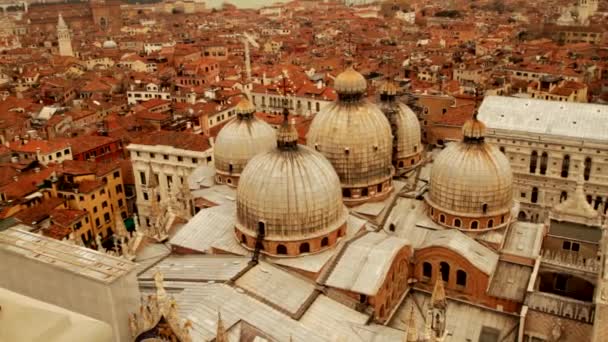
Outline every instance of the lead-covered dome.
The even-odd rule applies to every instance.
[[[340,179],[345,203],[350,204],[362,203],[368,200],[386,197],[392,189],[391,181],[393,173],[391,161],[392,147],[392,136],[390,124],[378,107],[362,98],[367,87],[363,76],[350,67],[336,78],[335,85],[339,100],[327,106],[314,118],[308,133],[307,140],[307,145],[322,153],[332,164]]]
[[[420,125],[416,114],[406,105],[397,99],[397,86],[392,81],[385,81],[380,89],[380,108],[390,122],[393,139],[392,162],[398,173],[409,170],[418,164],[421,158],[422,147]]]
[[[267,254],[292,256],[304,253],[314,253],[334,245],[340,236],[344,236],[348,212],[342,201],[340,183],[338,177],[331,164],[319,153],[305,146],[297,145],[298,136],[293,125],[284,124],[279,130],[277,148],[269,152],[258,155],[251,159],[242,173],[237,192],[237,213],[236,234],[241,244],[250,249],[255,249],[257,236],[261,235],[262,239],[263,252]]]
[[[426,198],[432,219],[442,225],[467,230],[496,228],[505,224],[508,220],[512,206],[512,188],[513,178],[509,161],[501,151],[493,145],[484,142],[485,128],[484,124],[475,118],[463,125],[463,142],[449,144],[434,160],[431,171],[430,190]]]
[[[236,187],[240,175],[248,161],[255,155],[272,150],[276,145],[276,134],[274,129],[264,121],[260,120],[255,117],[255,107],[250,101],[244,98],[237,105],[235,109],[237,118],[229,122],[222,128],[217,136],[214,148],[214,156],[216,171],[216,182],[223,183]]]

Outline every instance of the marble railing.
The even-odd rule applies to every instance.
[[[566,318],[568,318],[592,324],[594,319],[595,307],[593,303],[581,301],[553,294],[541,292],[533,292],[528,294],[526,299],[526,303],[530,309]]]

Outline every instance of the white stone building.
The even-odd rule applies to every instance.
[[[25,231],[18,228],[30,228],[25,226],[17,226],[0,232],[0,275],[0,286],[7,289],[35,299],[59,306],[68,310],[106,322],[113,328],[113,341],[122,342],[132,341],[129,325],[129,315],[138,311],[140,294],[136,277],[135,264],[125,259],[112,256],[83,247]],[[41,322],[31,321],[34,326]]]
[[[608,207],[608,112],[608,106],[589,104],[490,96],[485,98],[479,110],[479,117],[487,126],[487,140],[497,145],[508,156],[514,175],[514,198],[522,203],[519,219],[540,220],[544,218],[545,211],[566,199],[575,192],[577,181],[582,177],[585,183],[584,190],[587,201],[598,211],[605,214]]]
[[[213,164],[213,149],[208,138],[202,135],[181,132],[165,131],[158,131],[128,146],[133,167],[136,189],[136,204],[141,226],[149,228],[151,216],[150,210],[152,203],[151,199],[152,193],[156,193],[158,201],[167,201],[174,195],[175,191],[181,187],[193,170],[199,166]]]

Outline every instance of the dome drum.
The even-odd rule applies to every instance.
[[[344,203],[348,206],[353,206],[361,204],[367,202],[371,200],[383,200],[389,196],[393,189],[392,182],[392,178],[385,181],[374,185],[366,187],[356,188],[342,188],[342,194]]]
[[[316,237],[306,237],[300,240],[280,241],[270,240],[265,238],[262,242],[262,246],[261,253],[271,256],[282,257],[294,257],[306,254],[312,254],[321,252],[333,246],[335,246],[339,239],[345,236],[347,227],[346,222],[334,230]],[[255,250],[256,239],[257,235],[252,234],[248,231],[239,230],[238,226],[235,230],[236,237],[242,246],[251,251]]]
[[[434,208],[427,198],[426,204],[429,216],[434,222],[446,227],[458,229],[462,231],[478,231],[480,232],[504,228],[510,219],[510,211],[499,213],[492,213],[488,215],[480,217],[478,216],[471,217],[453,213]]]
[[[406,171],[411,169],[415,167],[419,164],[422,159],[422,157],[421,153],[417,153],[410,156],[402,157],[400,158],[394,157],[394,166],[397,171],[398,174],[403,171]]]

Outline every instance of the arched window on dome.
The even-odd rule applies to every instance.
[[[478,225],[479,225],[478,221],[472,221],[470,224],[470,228],[473,229],[478,229]]]
[[[488,228],[492,228],[493,226],[493,219],[489,219],[491,220],[488,220],[487,226]]]
[[[459,218],[455,218],[457,219],[454,219],[454,223],[453,223],[455,227],[460,228],[461,226],[461,220]]]
[[[284,245],[280,244],[276,246],[278,247],[277,248],[276,253],[279,255],[286,255],[287,253],[287,247]]]
[[[424,262],[423,265],[423,274],[422,274],[424,278],[429,278],[426,280],[430,280],[431,277],[432,279],[432,267],[431,263],[427,262]]]
[[[399,168],[403,168],[404,166],[404,162],[403,161],[399,161],[398,166]]]
[[[329,245],[329,241],[328,237],[324,237],[321,241],[321,247],[324,247]]]
[[[233,171],[233,165],[231,162],[229,165],[229,172],[232,173]]]
[[[440,270],[442,280],[445,282],[449,282],[450,270],[450,265],[446,262],[441,262],[439,272]]]
[[[301,244],[300,244],[299,248],[299,252],[302,253],[309,253],[310,251],[310,246],[308,242],[306,242]]]
[[[242,244],[247,245],[247,238],[245,234],[242,234],[241,236],[241,240]]]
[[[361,196],[363,196],[364,197],[369,195],[369,191],[368,188],[362,188],[361,192]]]
[[[351,197],[351,193],[350,189],[343,188],[345,189],[342,190],[343,194],[342,194],[344,198],[348,198]]]
[[[262,236],[265,236],[265,223],[263,221],[259,221],[258,224],[258,234]]]
[[[567,178],[569,173],[570,157],[569,155],[565,155],[563,158],[562,164],[561,175],[562,178]]]
[[[483,203],[482,206],[482,210],[483,214],[486,214],[487,213],[487,209],[488,207],[487,203]]]
[[[560,204],[563,200],[564,201],[567,199],[568,195],[566,191],[562,191],[560,195]]]
[[[530,159],[529,173],[535,173],[536,171],[538,156],[538,155],[537,151],[532,151]]]
[[[444,214],[440,214],[439,217],[439,219],[441,223],[445,223],[445,216]]]
[[[458,270],[456,274],[456,285],[464,287],[466,287],[467,279],[467,274],[466,272],[462,270]]]

